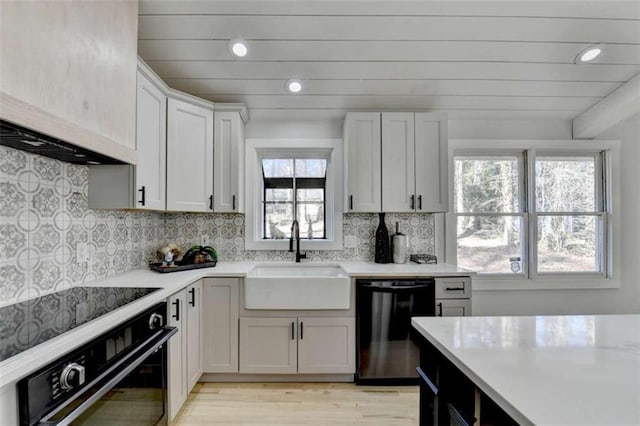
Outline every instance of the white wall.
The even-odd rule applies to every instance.
[[[603,313],[640,313],[640,118],[639,114],[602,134],[599,139],[621,139],[622,224],[623,234],[618,236],[621,240],[622,256],[621,287],[616,289],[581,290],[497,291],[474,291],[473,296],[473,315],[506,315]],[[567,120],[449,120],[449,138],[454,139],[572,139],[571,122]],[[340,121],[292,121],[284,120],[258,120],[250,122],[247,131],[247,137],[319,137],[341,137],[342,125]]]
[[[620,239],[622,251],[620,278],[622,287],[614,289],[581,290],[499,291],[474,291],[473,296],[473,315],[518,315],[541,314],[575,314],[640,313],[640,227],[638,223],[640,208],[640,114],[632,118],[599,136],[599,139],[621,139],[621,207],[622,235],[614,236]],[[511,121],[495,122],[479,121],[451,121],[450,126],[450,138],[545,139],[571,139],[571,123],[567,121],[531,121],[523,122]]]

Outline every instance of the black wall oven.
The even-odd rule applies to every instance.
[[[172,327],[166,327],[166,303],[160,303],[105,333],[74,351],[58,359],[22,380],[18,384],[20,411],[20,421],[22,425],[124,425],[128,424],[145,425],[167,424],[167,360],[166,341],[178,331]]]

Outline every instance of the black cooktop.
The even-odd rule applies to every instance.
[[[158,290],[158,288],[125,288],[103,287],[72,287],[72,288],[0,308],[0,362],[48,340],[95,319],[116,309]]]

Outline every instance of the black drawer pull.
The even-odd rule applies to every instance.
[[[232,197],[232,210],[236,210],[236,197],[234,194]]]
[[[300,322],[300,340],[304,339],[303,338],[303,322]]]
[[[212,210],[213,210],[213,195],[210,195],[209,200],[209,209]]]
[[[179,299],[177,299],[171,304],[175,305],[175,314],[171,316],[177,321],[180,321],[180,303]]]
[[[415,209],[415,195],[411,195],[410,200],[410,208],[411,210]]]
[[[464,287],[446,287],[445,290],[448,291],[463,291],[465,290]]]
[[[353,210],[353,195],[350,195],[349,198],[349,209],[352,210]]]
[[[141,199],[137,202],[143,206],[145,206],[146,200],[145,201],[146,195],[146,188],[145,186],[141,186],[141,188],[137,191],[141,193]]]
[[[189,291],[191,297],[190,304],[193,307],[195,307],[195,288],[191,288]]]
[[[294,340],[295,340],[295,324],[293,321],[291,324],[291,339]]]
[[[421,210],[422,210],[422,195],[419,195],[418,198],[418,209]]]
[[[442,302],[441,302],[437,304],[437,306],[439,310],[439,311],[437,316],[442,317],[443,315],[443,306]]]

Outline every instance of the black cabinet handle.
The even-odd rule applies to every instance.
[[[438,315],[436,316],[442,317],[443,315],[443,306],[442,302],[441,302],[437,304],[439,311]]]
[[[141,193],[141,199],[137,202],[143,206],[145,206],[145,198],[146,188],[145,186],[141,186],[141,188],[137,191]]]
[[[209,210],[213,210],[213,195],[210,195],[209,200]]]
[[[445,290],[448,291],[464,291],[464,287],[446,287]]]
[[[232,210],[236,210],[236,197],[234,194],[232,197]]]
[[[171,316],[177,321],[180,321],[180,303],[179,299],[177,299],[171,304],[175,305],[175,314]]]
[[[410,207],[412,210],[415,209],[415,195],[412,195],[410,198]]]
[[[352,210],[353,210],[353,195],[350,195],[349,198],[349,209]]]
[[[291,339],[294,340],[295,340],[295,324],[293,321],[291,324]]]
[[[421,210],[422,210],[422,195],[419,195],[418,198],[418,209]]]
[[[304,339],[303,338],[303,322],[300,322],[300,340]]]
[[[191,288],[189,291],[191,297],[190,304],[193,307],[195,307],[195,288]]]

